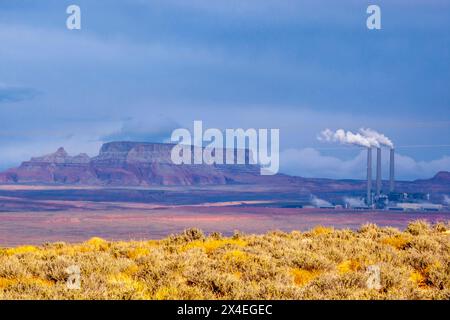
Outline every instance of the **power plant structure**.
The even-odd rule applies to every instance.
[[[387,196],[383,196],[382,193],[383,184],[382,183],[382,150],[380,146],[375,149],[377,150],[376,155],[377,155],[376,162],[376,181],[375,198],[373,197],[372,192],[372,148],[367,148],[367,188],[366,203],[369,207],[373,205],[375,199],[377,203],[381,201],[387,202]],[[394,148],[390,148],[389,181],[389,192],[391,193],[395,191],[395,152]]]
[[[446,205],[449,201],[445,195],[443,202],[439,204],[430,203],[430,194],[422,192],[399,192],[398,188],[410,191],[404,184],[399,184],[400,187],[396,187],[395,174],[395,151],[393,142],[385,135],[374,130],[362,128],[357,132],[347,131],[343,129],[339,129],[335,131],[328,129],[322,131],[318,139],[322,141],[337,142],[342,144],[363,147],[367,152],[367,170],[366,191],[365,195],[359,194],[358,198],[343,197],[345,207],[360,210],[378,209],[404,211],[420,210],[425,211],[437,211],[450,206]],[[384,148],[389,149],[389,172],[385,175],[389,178],[383,181],[382,168],[383,163],[382,159]],[[376,149],[376,165],[375,186],[372,181],[373,177],[372,167],[373,149]]]
[[[382,186],[382,182],[381,163],[381,148],[377,148],[377,155],[376,180],[376,195],[379,197],[381,194]]]
[[[389,188],[389,192],[391,192],[391,193],[395,191],[395,162],[394,164],[395,158],[395,152],[394,148],[391,148],[390,151],[390,173]]]
[[[372,148],[368,148],[367,151],[367,195],[366,202],[367,206],[371,206],[372,204]]]

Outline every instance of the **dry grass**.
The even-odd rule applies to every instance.
[[[446,299],[450,299],[450,228],[448,224],[429,225],[421,220],[410,224],[404,232],[391,228],[382,228],[369,224],[356,231],[317,227],[308,232],[273,232],[263,235],[244,235],[240,234],[227,238],[215,233],[205,237],[201,231],[192,229],[159,241],[109,242],[99,238],[93,238],[81,244],[51,243],[40,247],[30,246],[0,249],[0,299]],[[381,289],[368,289],[366,283],[369,276],[367,266],[378,265],[381,271]],[[81,289],[69,289],[66,283],[69,277],[66,269],[71,265],[79,266],[81,273]]]

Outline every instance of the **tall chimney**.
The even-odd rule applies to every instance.
[[[390,148],[390,173],[389,190],[390,192],[394,192],[395,188],[395,151],[393,147],[391,150]]]
[[[371,194],[372,188],[372,148],[368,148],[367,159],[367,204],[369,207],[372,203],[372,198]]]
[[[376,171],[377,169],[376,176],[376,192],[377,196],[380,196],[382,187],[382,176],[381,169],[382,171],[381,164],[381,148],[377,148],[377,164]]]

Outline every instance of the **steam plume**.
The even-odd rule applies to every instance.
[[[367,137],[359,133],[354,133],[350,131],[346,131],[342,129],[339,129],[334,132],[329,129],[325,129],[327,130],[322,131],[318,138],[321,141],[334,142],[338,142],[342,144],[356,145],[358,146],[370,148],[373,147],[380,147],[380,144],[375,137]]]
[[[446,195],[444,195],[444,202],[446,205],[450,205],[450,197]]]
[[[360,132],[365,138],[374,140],[381,145],[384,146],[388,147],[392,149],[394,146],[393,142],[387,137],[385,135],[378,132],[374,130],[367,128],[362,128],[361,127]]]
[[[358,198],[348,197],[346,197],[343,199],[346,204],[351,207],[361,207],[365,206],[365,205],[364,201]]]
[[[316,207],[322,207],[330,206],[333,205],[329,202],[325,200],[319,198],[313,195],[311,197],[311,204],[315,206]]]

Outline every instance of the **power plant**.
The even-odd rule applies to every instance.
[[[395,154],[394,143],[385,135],[374,130],[362,128],[357,132],[347,131],[343,129],[339,129],[335,131],[328,129],[323,130],[318,137],[319,141],[331,142],[335,142],[346,145],[351,145],[367,149],[367,171],[366,192],[366,196],[358,195],[361,197],[357,199],[358,204],[345,204],[346,207],[363,210],[372,209],[401,210],[403,211],[418,210],[430,211],[441,210],[442,206],[429,203],[431,195],[422,193],[414,193],[396,192],[395,179]],[[389,180],[383,184],[382,175],[382,155],[383,148],[389,148]],[[372,150],[376,147],[376,167],[375,188],[373,193],[372,178]]]

